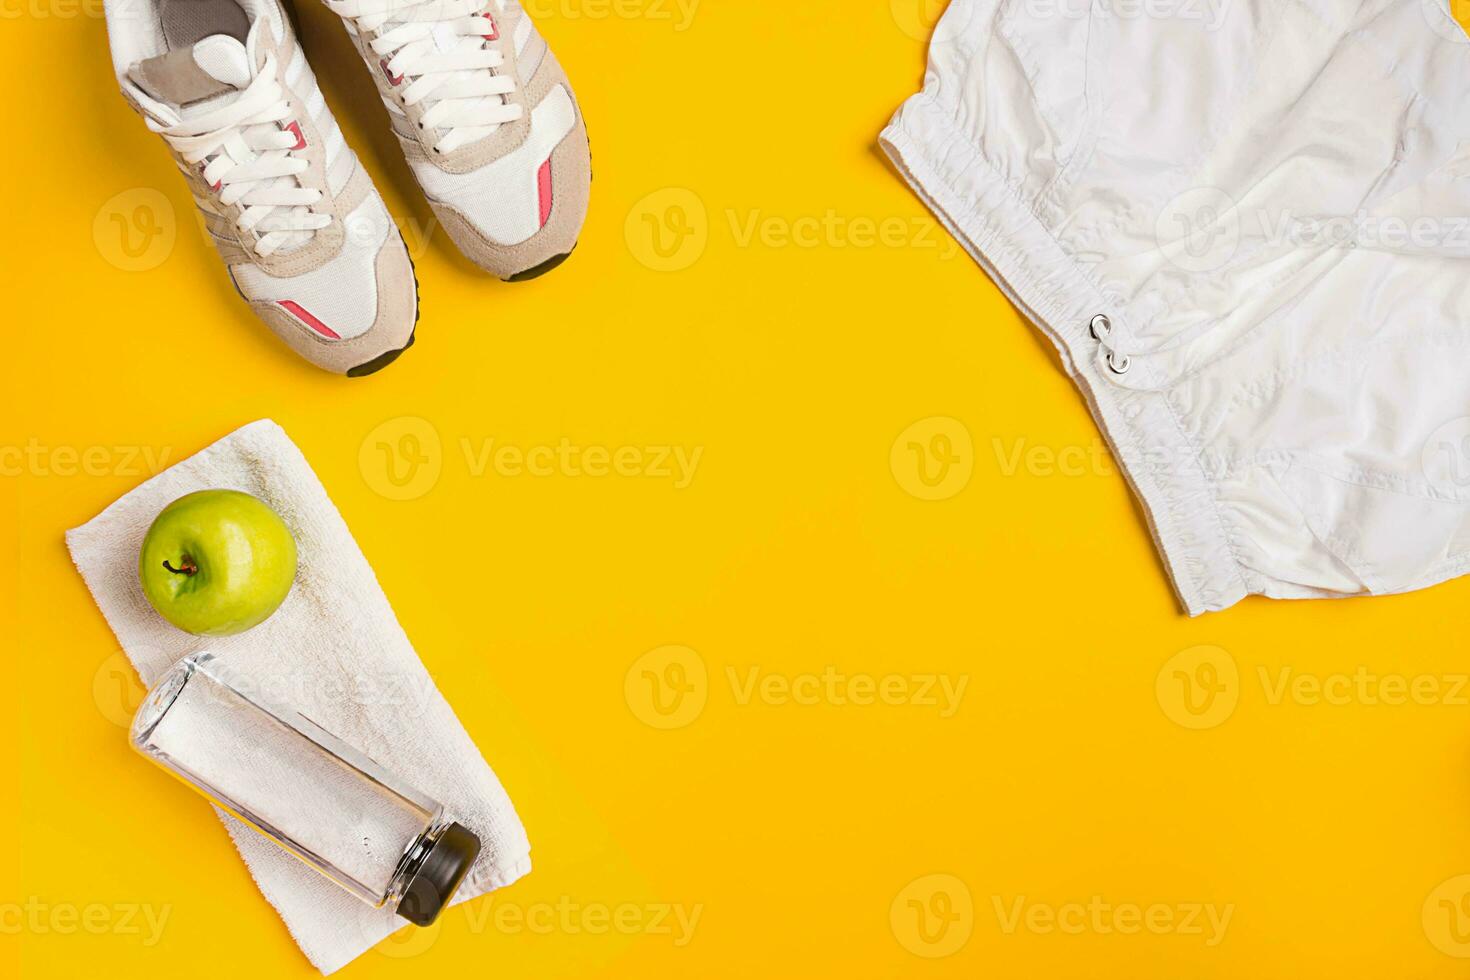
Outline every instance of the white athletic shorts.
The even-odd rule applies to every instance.
[[[1191,614],[1227,608],[1249,594],[1296,598],[1395,593],[1429,586],[1470,570],[1470,41],[1440,0],[954,0],[934,34],[924,90],[903,106],[881,139],[896,165],[1013,302],[1053,339],[1140,498],[1183,603]]]

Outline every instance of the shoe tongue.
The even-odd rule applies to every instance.
[[[202,39],[191,46],[138,62],[129,71],[129,78],[152,98],[187,113],[190,109],[198,110],[226,101],[251,82],[252,72],[245,46],[232,35],[213,35]]]
[[[212,78],[238,89],[248,85],[253,76],[245,45],[232,36],[221,34],[205,38],[196,43],[193,48],[194,59],[201,69]]]

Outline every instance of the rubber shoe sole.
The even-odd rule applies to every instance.
[[[507,277],[503,281],[510,283],[518,283],[533,280],[554,270],[567,260],[575,249],[575,244],[572,249],[565,253],[554,256],[531,268]]]
[[[421,314],[421,303],[416,268],[410,255],[409,260],[415,286],[415,321],[407,342],[402,348],[384,353],[363,364],[349,369],[345,375],[350,378],[362,378],[376,373],[387,367],[413,346],[416,340],[416,330]]]

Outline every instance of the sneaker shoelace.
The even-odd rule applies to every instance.
[[[331,225],[331,217],[309,209],[323,198],[323,191],[301,185],[299,177],[310,168],[307,161],[291,153],[305,145],[298,126],[286,127],[291,113],[285,90],[277,80],[277,63],[271,54],[254,80],[233,100],[160,129],[161,134],[189,165],[202,166],[202,175],[225,206],[239,205],[238,229],[255,235],[254,250],[263,257],[308,242],[316,231]]]
[[[523,109],[504,98],[515,91],[516,82],[510,73],[500,73],[506,62],[497,43],[498,29],[490,9],[495,0],[325,0],[330,9],[354,25],[380,59],[380,67],[394,86],[408,82],[400,97],[404,106],[424,106],[420,126],[438,135],[432,150],[445,154],[493,133],[499,125],[520,119]]]

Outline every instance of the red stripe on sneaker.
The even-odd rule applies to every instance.
[[[538,190],[540,227],[544,227],[548,222],[552,209],[553,193],[551,161],[549,157],[541,166],[538,172]]]
[[[299,121],[293,121],[289,124],[282,127],[283,131],[288,132],[295,136],[297,141],[295,145],[288,148],[291,151],[298,151],[306,148],[307,142],[300,125]]]
[[[280,305],[299,320],[324,337],[334,340],[341,340],[340,336],[298,304],[290,300],[278,301]]]

